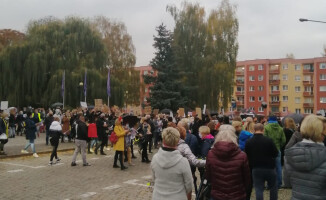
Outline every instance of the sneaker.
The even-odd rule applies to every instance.
[[[134,163],[130,163],[129,166],[135,166],[135,164]]]
[[[122,170],[128,169],[128,167],[124,166],[122,166],[121,169]]]
[[[47,164],[50,166],[54,165],[53,164],[53,162],[51,161]]]
[[[73,163],[72,161],[71,166],[76,166],[77,165],[74,161]]]
[[[33,153],[33,157],[38,158],[39,157],[37,153]]]
[[[93,153],[94,153],[94,151],[91,147],[90,152]]]
[[[113,168],[119,168],[121,167],[117,165],[113,165]]]
[[[102,152],[99,154],[104,155],[108,155],[106,153]]]
[[[107,152],[108,151],[112,150],[110,148],[106,148]]]
[[[29,153],[29,152],[25,150],[21,150],[21,153]]]
[[[92,166],[88,163],[84,163],[86,164],[83,164],[83,166]]]
[[[62,160],[59,158],[58,158],[56,159],[56,163],[58,163]]]

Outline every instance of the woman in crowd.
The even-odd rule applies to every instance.
[[[292,147],[285,150],[284,177],[284,183],[288,179],[292,187],[292,199],[299,200],[326,200],[326,149],[323,142],[326,135],[326,118],[321,116],[312,115],[306,116],[303,121],[300,130],[303,140]]]
[[[70,116],[69,112],[67,112],[63,114],[62,123],[62,137],[61,142],[64,143],[64,139],[66,135],[69,135],[70,127],[69,129],[70,123]]]
[[[33,156],[36,158],[39,157],[36,152],[35,147],[34,141],[36,138],[36,127],[35,123],[32,119],[32,113],[30,112],[27,113],[27,118],[25,122],[26,124],[26,138],[28,141],[25,147],[21,152],[24,153],[30,153],[26,150],[29,148],[30,145],[33,152]]]
[[[293,119],[289,117],[285,118],[284,122],[284,126],[283,130],[286,138],[286,142],[284,146],[281,149],[282,161],[282,165],[284,162],[284,151],[286,146],[289,142],[293,134],[296,130],[296,125]]]
[[[149,161],[147,150],[148,142],[151,138],[150,134],[151,135],[152,133],[150,132],[151,128],[151,127],[148,122],[148,119],[142,119],[143,122],[141,126],[141,131],[140,129],[141,134],[139,134],[142,139],[141,143],[142,155],[142,162],[150,163],[150,159]]]
[[[97,134],[97,129],[96,124],[97,116],[96,118],[95,114],[93,110],[90,114],[88,128],[88,136],[89,140],[88,145],[88,154],[90,154],[94,152],[93,147],[97,142],[98,135]]]
[[[16,132],[16,111],[15,109],[11,109],[10,111],[9,122],[9,138],[15,138]]]
[[[125,130],[122,126],[122,117],[118,117],[120,118],[116,119],[115,124],[114,131],[117,137],[118,137],[118,141],[114,144],[113,143],[113,148],[115,151],[114,163],[113,168],[119,168],[119,166],[117,165],[117,161],[119,157],[119,159],[121,170],[124,170],[128,168],[124,166],[123,161],[123,153],[125,149],[124,146],[124,139],[125,135],[129,132],[129,130]]]
[[[211,200],[223,200],[227,199],[232,200],[242,200],[246,199],[246,190],[250,183],[250,171],[247,157],[245,153],[241,151],[239,147],[238,148],[237,138],[235,134],[235,130],[232,126],[228,125],[222,125],[219,132],[216,137],[214,146],[207,156],[206,163],[206,177],[208,181],[211,185]],[[224,126],[229,126],[225,128],[221,128]]]
[[[214,142],[214,135],[213,137],[210,133],[210,128],[207,126],[202,126],[200,127],[199,128],[199,137],[200,137],[202,141],[201,142],[200,156],[199,157],[203,159],[205,159],[208,153],[208,152],[212,146]]]
[[[9,116],[8,115],[7,113],[1,113],[0,124],[0,155],[6,155],[6,153],[4,151],[4,146],[8,141],[8,126],[5,118]]]
[[[50,141],[51,145],[52,147],[53,145],[53,150],[50,157],[49,165],[52,166],[53,164],[53,159],[55,156],[56,162],[56,163],[60,162],[61,158],[60,160],[57,155],[57,150],[59,143],[60,138],[62,135],[62,127],[60,124],[60,120],[58,117],[54,117],[54,121],[51,124],[49,128]]]
[[[162,137],[163,142],[162,146],[154,156],[152,160],[151,167],[153,173],[154,189],[152,199],[155,200],[160,199],[187,200],[185,199],[191,200],[192,182],[192,176],[189,163],[187,159],[183,157],[177,149],[177,147],[180,137],[180,135],[177,129],[170,127],[163,130]]]

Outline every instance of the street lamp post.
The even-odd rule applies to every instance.
[[[307,21],[321,23],[326,23],[325,21],[311,20],[303,18],[300,18],[299,21],[302,22],[306,22]]]
[[[125,103],[125,110],[127,113],[127,105],[128,95],[128,91],[125,91],[125,98],[126,96]]]
[[[83,82],[81,82],[79,83],[80,95],[80,103],[82,101],[82,97],[83,87]]]

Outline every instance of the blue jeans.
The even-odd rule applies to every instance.
[[[276,161],[275,166],[276,166],[277,180],[277,186],[280,187],[282,186],[282,172],[281,157],[281,152],[279,151],[275,161]]]
[[[15,135],[16,127],[9,127],[9,137],[15,137]]]
[[[30,147],[28,146],[31,146],[32,152],[35,153],[36,153],[35,148],[34,139],[29,139],[29,141],[26,145],[24,149],[25,150],[26,150]]]
[[[252,173],[253,182],[254,186],[256,195],[256,200],[264,200],[263,195],[265,183],[266,180],[270,189],[270,200],[277,200],[278,198],[277,178],[277,175],[275,169],[253,168]]]

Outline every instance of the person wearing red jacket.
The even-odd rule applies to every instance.
[[[238,148],[237,138],[235,134],[235,129],[230,125],[222,125],[220,128],[220,132],[217,134],[213,148],[208,153],[206,161],[206,177],[208,181],[211,185],[211,199],[216,200],[242,200],[246,199],[246,190],[249,186],[251,181],[250,178],[250,171],[247,157],[245,153],[241,151],[239,147]],[[221,128],[224,126],[228,126],[229,127]]]

